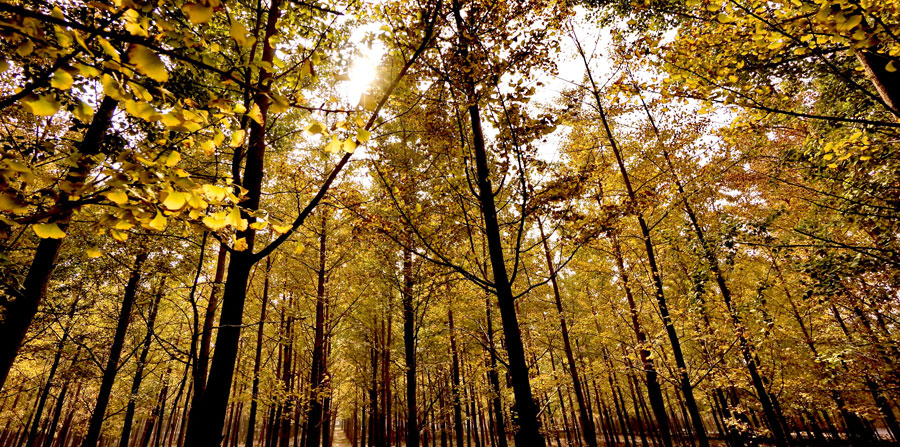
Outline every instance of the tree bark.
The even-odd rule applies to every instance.
[[[87,433],[82,443],[82,447],[97,447],[99,441],[109,399],[117,372],[118,364],[122,351],[127,330],[131,320],[131,313],[141,276],[140,270],[148,255],[145,251],[137,255],[124,293],[122,304],[118,318],[117,326],[102,379],[97,399],[90,420]]]
[[[412,254],[410,249],[403,249],[403,300],[402,304],[404,319],[404,348],[406,367],[406,401],[407,405],[406,430],[406,447],[419,447],[419,425],[417,412],[416,381],[416,336],[415,325],[416,314],[413,302],[413,292],[414,282],[412,268]]]
[[[223,293],[220,323],[216,338],[216,348],[212,361],[206,386],[199,403],[199,412],[190,418],[186,435],[186,445],[193,447],[218,446],[221,440],[238,351],[238,347],[247,287],[251,269],[258,259],[253,252],[256,231],[248,227],[246,231],[238,231],[236,237],[246,239],[247,249],[233,252],[228,268],[228,273]],[[255,96],[255,103],[260,109],[261,123],[250,121],[250,139],[241,186],[247,190],[246,200],[242,204],[244,218],[249,218],[248,212],[259,209],[264,171],[266,124],[270,101],[268,93],[272,75],[267,70],[261,70],[260,89]],[[282,0],[273,0],[270,6],[263,41],[262,61],[272,63],[275,51],[269,39],[277,33],[277,26],[281,11]]]
[[[264,331],[264,326],[268,304],[269,280],[269,275],[271,267],[271,256],[266,263],[266,272],[261,303],[261,310],[257,338],[253,375],[252,390],[247,432],[245,440],[245,447],[253,447],[254,435],[258,402],[259,380],[259,374],[261,362]]]
[[[51,277],[55,268],[57,259],[63,239],[42,239],[38,245],[33,258],[32,263],[24,280],[21,294],[5,306],[4,317],[0,322],[0,359],[0,391],[3,386],[29,328],[45,295]],[[112,116],[119,102],[106,95],[101,102],[84,137],[78,147],[78,151],[81,155],[78,166],[67,173],[65,180],[73,185],[82,185],[96,162],[91,157],[103,151],[103,142],[111,123]],[[59,227],[65,231],[73,211],[65,209],[58,213],[53,221],[58,223]],[[65,205],[72,196],[65,191],[61,191],[57,204]]]
[[[147,333],[144,339],[142,349],[140,353],[135,374],[132,382],[131,393],[127,406],[120,438],[119,447],[128,447],[136,405],[135,400],[139,393],[145,367],[152,342],[155,321],[158,313],[158,308],[163,294],[163,290],[165,283],[165,279],[161,278],[155,299],[151,304],[147,318],[146,329]]]
[[[564,350],[569,368],[569,372],[578,405],[582,435],[588,447],[597,447],[597,438],[596,431],[591,414],[588,410],[582,385],[570,342],[568,326],[561,300],[561,294],[556,276],[556,272],[549,246],[541,221],[538,217],[538,225],[543,247],[558,315]]]

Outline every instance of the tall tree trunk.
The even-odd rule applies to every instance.
[[[268,304],[269,281],[269,277],[271,266],[271,256],[266,260],[266,271],[262,296],[260,317],[257,336],[257,341],[253,373],[253,378],[251,400],[247,432],[245,440],[245,447],[253,447],[254,435],[258,402],[259,380],[259,374],[261,362],[264,331],[264,326]]]
[[[410,249],[406,248],[403,252],[403,299],[402,303],[404,320],[404,350],[406,366],[406,402],[407,406],[406,429],[406,447],[419,447],[419,425],[417,412],[416,381],[416,333],[415,326],[416,314],[413,301],[413,292],[414,282],[412,268],[412,254]]]
[[[4,317],[0,322],[0,355],[0,390],[2,390],[22,343],[44,297],[53,272],[63,239],[48,239],[40,240],[35,252],[32,263],[24,280],[21,294],[5,305]],[[87,131],[78,147],[78,151],[81,155],[78,161],[78,165],[67,173],[66,182],[78,186],[83,185],[96,162],[93,157],[101,152],[104,140],[118,102],[109,96],[104,96]],[[56,204],[63,209],[56,214],[55,221],[64,231],[73,212],[67,208],[71,194],[61,190]]]
[[[448,320],[450,340],[451,360],[451,391],[453,410],[453,421],[457,447],[463,447],[463,427],[461,411],[460,380],[460,375],[459,358],[457,349],[455,328],[452,309],[448,309]]]
[[[506,436],[505,421],[502,402],[500,392],[499,376],[497,366],[497,357],[496,348],[493,336],[494,335],[490,296],[485,298],[486,314],[486,321],[490,362],[488,374],[492,392],[492,407],[494,414],[494,424],[498,441],[497,447],[509,447]]]
[[[325,350],[325,314],[327,302],[326,285],[326,267],[327,217],[323,212],[319,238],[319,263],[317,273],[317,286],[315,314],[314,340],[310,372],[309,399],[306,423],[306,447],[317,447],[320,441],[323,420],[322,391],[324,376],[324,367],[323,363]]]
[[[58,367],[61,359],[66,340],[68,339],[69,328],[65,327],[63,335],[57,345],[57,349],[52,363],[46,379],[46,383],[40,395],[38,404],[32,422],[25,445],[25,447],[33,447],[36,443],[39,431],[39,423],[43,414],[43,409],[49,394]],[[71,321],[73,315],[76,309],[77,301],[70,306],[67,318]],[[55,424],[50,427],[55,428]]]
[[[472,149],[474,153],[479,200],[483,217],[493,280],[505,338],[509,364],[509,371],[515,398],[515,424],[518,428],[516,439],[517,446],[545,447],[545,441],[541,433],[537,407],[533,396],[522,338],[515,307],[515,300],[506,268],[502,242],[490,173],[479,108],[475,82],[470,73],[466,71],[465,92],[469,105],[467,109],[470,118],[472,137]],[[459,41],[459,49],[463,60],[468,60],[470,42],[458,0],[453,0],[453,9]]]
[[[190,417],[194,416],[198,410],[206,384],[209,363],[212,333],[215,322],[215,315],[218,304],[219,291],[224,278],[227,254],[227,246],[220,243],[216,264],[216,268],[210,294],[204,314],[203,326],[200,330],[200,337],[196,357],[192,366],[192,376],[194,384],[191,402]]]
[[[588,447],[597,447],[597,438],[596,431],[591,414],[588,410],[585,397],[570,341],[567,322],[561,300],[561,294],[556,276],[556,272],[549,246],[541,221],[538,217],[538,225],[543,247],[558,315],[563,344],[575,395],[578,406],[582,435]]]
[[[131,313],[141,276],[140,270],[148,255],[145,251],[137,255],[127,284],[125,288],[117,325],[99,390],[98,395],[90,420],[87,433],[81,447],[97,447],[100,437],[102,427],[112,388],[117,372],[118,365],[121,355],[127,330],[131,320]]]
[[[135,399],[138,397],[145,367],[152,343],[154,327],[159,305],[164,292],[165,279],[164,277],[159,280],[159,284],[154,301],[151,303],[146,323],[146,333],[141,350],[132,384],[131,391],[124,419],[122,432],[120,438],[119,447],[128,447],[136,405]]]
[[[671,431],[662,391],[658,378],[658,374],[649,349],[649,344],[646,334],[641,326],[636,305],[629,282],[629,274],[625,267],[619,242],[616,236],[612,236],[613,249],[623,288],[629,307],[633,329],[638,343],[638,350],[644,372],[650,402],[662,441],[663,445],[668,447],[672,445]]]
[[[193,447],[216,446],[221,442],[227,407],[236,361],[248,280],[253,266],[259,259],[253,252],[255,236],[255,229],[249,228],[237,232],[236,237],[246,239],[247,249],[232,253],[222,298],[222,307],[219,327],[216,338],[216,349],[213,356],[206,387],[200,399],[198,412],[190,418],[186,435],[186,445]],[[272,74],[265,70],[261,70],[259,88],[254,101],[260,112],[261,122],[251,121],[249,144],[241,186],[247,190],[246,199],[241,205],[243,218],[250,218],[248,212],[259,209],[264,171],[266,124],[270,100],[268,95]],[[281,13],[282,0],[273,0],[270,6],[263,41],[262,62],[272,63],[275,51],[270,38],[276,34],[278,21]]]
[[[650,235],[650,231],[642,213],[637,208],[638,202],[620,151],[613,134],[600,97],[598,88],[593,78],[586,55],[578,42],[577,47],[583,61],[591,86],[591,92],[595,100],[610,147],[613,152],[628,195],[629,200],[635,208],[636,217],[639,225],[646,252],[648,265],[650,270],[654,293],[667,335],[671,345],[677,369],[678,382],[684,397],[700,447],[709,447],[709,442],[699,409],[688,374],[680,339],[671,317],[665,296],[661,273],[657,264],[654,246]]]

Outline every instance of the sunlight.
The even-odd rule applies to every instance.
[[[344,86],[343,91],[346,100],[352,105],[358,104],[362,96],[369,88],[377,77],[379,64],[385,51],[383,43],[379,40],[374,40],[369,44],[364,43],[365,37],[372,31],[377,30],[379,25],[375,25],[363,28],[354,33],[353,40],[358,42],[357,46],[359,53],[352,64],[348,74],[349,80],[343,82]]]

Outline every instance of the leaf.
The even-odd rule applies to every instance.
[[[161,231],[165,229],[167,225],[167,220],[160,211],[157,210],[156,216],[148,223],[148,227],[154,230]]]
[[[195,3],[183,5],[183,10],[191,23],[196,25],[206,23],[212,18],[213,12],[213,7]]]
[[[32,53],[34,48],[34,44],[30,40],[26,40],[18,46],[15,51],[20,57],[25,57]]]
[[[65,237],[66,233],[62,231],[59,227],[57,223],[49,223],[45,224],[34,224],[32,227],[33,230],[38,237],[42,239],[60,239]]]
[[[61,105],[55,98],[47,95],[36,96],[31,95],[23,100],[22,101],[23,106],[31,113],[38,116],[52,116],[58,111]]]
[[[341,149],[342,145],[341,141],[336,138],[338,137],[333,136],[331,141],[325,146],[324,151],[330,154],[338,153]]]
[[[99,249],[95,248],[91,247],[93,248],[88,248],[85,252],[88,257],[91,258],[96,258],[101,257],[102,253]]]
[[[235,240],[233,245],[233,249],[236,251],[244,251],[248,249],[248,244],[245,237],[244,239],[243,237]]]
[[[76,118],[84,123],[89,123],[92,119],[94,113],[92,108],[86,103],[78,99],[74,108],[73,113]]]
[[[169,76],[165,65],[156,53],[150,50],[146,47],[142,45],[133,45],[128,53],[130,63],[134,65],[139,72],[158,82],[163,83],[167,81]]]
[[[289,231],[292,227],[291,225],[278,225],[272,224],[272,228],[275,232],[279,234],[283,234]]]
[[[181,154],[176,151],[171,151],[164,159],[164,164],[168,167],[172,167],[176,165],[182,158]]]
[[[309,124],[305,129],[305,131],[309,133],[314,135],[317,134],[321,134],[325,129],[323,124],[317,121],[314,122]]]
[[[110,229],[110,233],[114,240],[118,241],[119,242],[124,242],[127,240],[128,234],[127,232],[115,230],[116,229]]]
[[[61,69],[57,69],[54,73],[51,79],[51,86],[58,89],[63,90],[67,90],[71,88],[73,84],[74,80],[72,76],[66,71]]]
[[[204,184],[201,188],[203,193],[207,200],[214,203],[221,203],[225,199],[226,195],[226,190],[222,187],[217,186],[208,184]]]
[[[371,136],[371,132],[363,128],[362,128],[357,131],[357,133],[356,137],[359,142],[364,144],[364,143],[368,142]]]
[[[267,227],[268,225],[268,221],[261,219],[257,219],[257,220],[249,225],[250,228],[256,230],[261,230]]]
[[[233,39],[241,46],[246,47],[252,46],[256,39],[251,35],[245,26],[238,21],[232,18],[230,26],[230,34]]]
[[[222,229],[226,226],[225,216],[225,212],[219,212],[209,216],[205,217],[201,220],[208,228],[214,231],[218,231]]]
[[[207,140],[200,144],[200,148],[203,153],[208,156],[212,156],[215,152],[216,146],[215,142],[211,140]]]
[[[247,219],[242,219],[239,208],[235,206],[225,219],[226,224],[235,228],[239,231],[243,231],[247,229],[248,225]]]
[[[26,214],[28,211],[27,207],[23,206],[15,197],[8,195],[4,194],[0,194],[0,211],[19,215]]]
[[[102,194],[109,200],[117,205],[123,205],[129,202],[128,195],[123,191],[111,191]]]
[[[243,143],[246,134],[245,130],[241,129],[236,131],[232,134],[230,146],[234,148],[240,147]]]
[[[182,209],[186,204],[187,200],[184,194],[178,191],[174,191],[167,194],[165,199],[162,204],[163,207],[170,211],[178,211]]]
[[[897,70],[897,68],[894,61],[892,60],[893,61],[889,61],[885,67],[885,70],[889,72],[896,72]]]
[[[118,62],[121,60],[120,56],[114,47],[107,40],[102,37],[97,37],[98,41],[101,47],[105,53],[111,57],[114,61]]]
[[[350,138],[349,138],[342,144],[342,148],[344,152],[349,153],[353,153],[355,150],[357,146],[354,140]]]
[[[258,104],[254,103],[251,108],[247,115],[252,119],[259,125],[262,126],[264,125],[263,118],[261,111]]]

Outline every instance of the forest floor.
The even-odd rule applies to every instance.
[[[348,437],[344,431],[340,426],[336,426],[334,431],[332,447],[351,447],[352,445]]]

